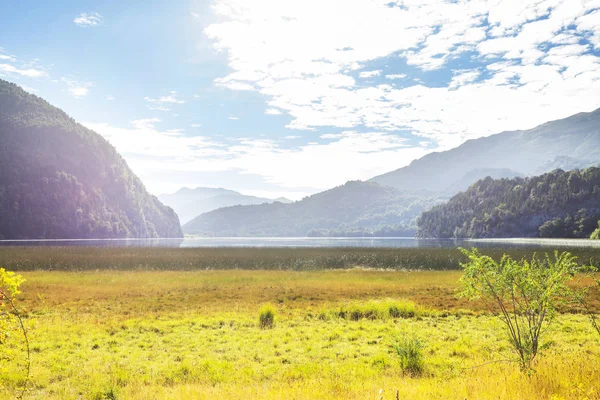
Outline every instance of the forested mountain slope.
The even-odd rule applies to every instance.
[[[77,123],[64,112],[38,97],[27,93],[15,84],[0,79],[0,239],[75,238],[118,238],[181,237],[182,233],[177,215],[172,209],[163,205],[156,197],[149,194],[142,183],[112,146],[101,136]]]
[[[238,206],[223,208],[203,214],[186,224],[183,229],[186,234],[195,234],[211,236],[393,236],[414,235],[416,218],[425,209],[436,203],[438,200],[427,199],[412,195],[406,195],[397,189],[381,186],[375,183],[353,181],[330,190],[313,195],[295,203],[287,204],[279,203],[245,206]]]
[[[564,119],[546,123],[529,130],[499,133],[491,136],[467,141],[459,147],[447,151],[428,154],[403,168],[372,178],[371,181],[409,191],[421,191],[442,192],[452,194],[452,185],[477,171],[508,169],[512,170],[515,176],[533,176],[559,168],[567,170],[576,167],[581,168],[596,165],[600,162],[600,109],[587,113],[580,113]],[[479,180],[487,175],[478,175]]]
[[[285,198],[273,199],[245,195],[236,191],[220,188],[209,188],[205,187],[189,188],[184,187],[174,193],[162,195],[158,197],[160,201],[174,209],[178,215],[182,225],[190,221],[201,214],[223,207],[228,207],[236,205],[251,205],[267,203],[272,203],[276,201],[284,203],[290,203],[291,201]]]
[[[537,237],[588,238],[598,225],[600,218],[600,168],[593,167],[583,170],[564,171],[556,170],[536,177],[508,179],[488,179],[481,180],[471,186],[464,192],[458,194],[445,204],[438,205],[423,213],[418,222],[418,237],[451,238]]]

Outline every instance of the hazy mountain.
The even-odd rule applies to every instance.
[[[596,165],[600,160],[600,109],[589,113],[580,113],[564,119],[546,123],[530,130],[499,133],[488,137],[471,140],[454,149],[444,152],[432,153],[412,162],[409,166],[372,178],[371,181],[409,191],[417,191],[426,190],[436,192],[446,192],[453,185],[475,169],[509,169],[520,175],[529,176],[549,171],[557,167],[568,167],[568,165],[556,165],[562,162],[569,164],[578,159],[578,168]]]
[[[36,96],[27,93],[15,84],[0,79],[0,239],[68,238],[181,237],[182,233],[177,216],[174,211],[149,194],[142,183],[112,146],[101,136],[79,124],[62,111]]]
[[[198,187],[193,189],[185,187],[172,194],[159,195],[159,198],[163,203],[173,208],[178,215],[182,225],[190,221],[201,214],[220,208],[238,205],[251,205],[267,203],[272,203],[276,201],[283,203],[291,203],[289,199],[283,198],[273,199],[244,195],[236,191],[219,188],[214,188]]]
[[[448,186],[445,190],[446,193],[452,195],[465,190],[475,182],[486,177],[490,177],[495,179],[521,177],[520,173],[507,168],[499,168],[495,169],[491,168],[482,168],[480,169],[474,169],[465,174],[462,178]]]
[[[430,154],[413,162],[408,166],[371,179],[370,183],[354,182],[317,194],[291,205],[281,204],[225,208],[201,215],[184,226],[184,232],[205,235],[228,236],[250,235],[254,236],[351,235],[406,235],[414,231],[417,213],[442,199],[465,189],[482,178],[511,178],[536,175],[559,167],[567,169],[588,167],[600,163],[600,109],[590,113],[581,113],[562,120],[549,122],[527,131],[506,132],[466,142],[457,148],[443,152]],[[445,232],[446,236],[454,234]]]
[[[386,235],[413,235],[417,216],[424,210],[438,201],[411,195],[407,195],[394,188],[382,186],[372,182],[353,181],[339,187],[307,197],[300,201],[289,204],[278,203],[221,208],[201,215],[184,225],[183,229],[186,234],[197,234],[211,236],[337,236]]]
[[[542,174],[546,172],[551,171],[558,169],[561,169],[566,171],[576,169],[584,169],[591,166],[598,166],[600,163],[599,161],[594,162],[590,160],[584,160],[578,159],[568,156],[558,156],[553,160],[548,162],[540,167],[537,172],[536,175]]]
[[[475,183],[464,192],[458,194],[445,204],[438,205],[423,213],[418,222],[418,237],[448,238],[539,237],[588,238],[598,225],[600,218],[600,168],[568,171],[556,170],[536,177],[508,179],[498,179],[486,178]]]

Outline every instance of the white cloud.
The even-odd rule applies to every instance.
[[[19,68],[9,64],[0,64],[0,72],[4,72],[10,74],[15,74],[26,77],[33,78],[37,78],[47,76],[46,72],[40,69],[34,68]]]
[[[363,71],[359,73],[359,77],[362,78],[370,78],[378,76],[380,76],[382,72],[381,70],[375,70],[371,71]]]
[[[200,128],[202,125],[198,123],[193,123],[195,124],[191,124],[190,127],[193,128]]]
[[[323,190],[356,179],[365,179],[404,165],[425,154],[426,150],[409,147],[404,139],[385,132],[374,132],[360,133],[348,131],[335,135],[335,139],[325,144],[312,143],[295,148],[284,148],[273,140],[242,138],[217,140],[208,137],[187,135],[180,129],[160,130],[156,126],[160,121],[157,117],[132,121],[131,128],[120,128],[104,123],[83,123],[87,127],[96,131],[109,140],[125,158],[134,171],[142,177],[149,188],[157,193],[172,190],[168,182],[161,182],[155,178],[157,171],[167,170],[184,175],[188,173],[228,171],[261,176],[265,182],[278,186],[283,191],[299,191],[308,189],[312,192]],[[332,153],[335,157],[336,168],[331,168]]]
[[[239,120],[239,118],[235,116],[229,116],[228,119],[231,120]]]
[[[388,74],[384,76],[387,77],[385,78],[392,80],[399,79],[403,79],[407,77],[407,75],[405,74]]]
[[[76,25],[80,27],[92,27],[101,26],[103,23],[103,18],[100,14],[93,12],[95,13],[82,13],[73,20]]]
[[[454,71],[454,75],[450,83],[449,88],[456,88],[472,82],[476,80],[480,75],[480,71],[476,70],[457,70],[459,71]]]
[[[71,95],[73,97],[78,99],[84,97],[89,93],[89,88],[94,85],[90,82],[82,82],[62,77],[61,80],[63,82],[67,85],[67,90]]]
[[[176,104],[184,104],[186,101],[177,98],[177,91],[170,91],[170,94],[165,96],[161,96],[157,98],[145,97],[144,100],[148,103],[147,107],[152,110],[165,111],[169,111],[171,110],[170,106]]]
[[[600,4],[599,0],[455,1],[404,1],[400,7],[390,7],[388,0],[349,0],[344,2],[344,13],[339,13],[339,2],[316,0],[216,0],[213,10],[219,19],[203,31],[213,42],[216,51],[226,52],[231,73],[215,81],[230,88],[239,83],[246,90],[252,89],[267,97],[267,104],[289,115],[292,119],[287,128],[313,130],[318,127],[360,128],[378,131],[410,131],[433,143],[439,150],[458,145],[468,139],[508,130],[529,128],[544,122],[600,107],[600,56],[589,51],[592,46],[600,46]],[[407,80],[391,85],[356,83],[352,76],[356,70],[384,57],[388,63],[407,64],[424,72],[421,80]],[[447,81],[429,83],[427,71],[448,68],[449,61],[460,58],[464,69]],[[400,79],[402,74],[387,74],[387,79]],[[331,20],[335,20],[335,29],[331,29]]]
[[[215,83],[219,86],[224,87],[231,90],[244,91],[251,91],[255,90],[255,87],[247,83],[243,82],[235,81],[228,78],[220,78],[215,80]]]
[[[270,109],[266,109],[265,112],[266,115],[280,115],[283,113],[280,110],[272,108],[268,108]]]
[[[135,129],[140,130],[146,129],[147,130],[153,130],[155,126],[156,123],[161,122],[161,120],[157,118],[148,118],[144,119],[140,119],[131,121],[131,124]]]
[[[105,95],[105,99],[108,101],[112,101],[116,99],[115,97],[111,95],[107,95],[106,97]]]

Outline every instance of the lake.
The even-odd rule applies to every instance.
[[[333,248],[342,247],[393,248],[442,248],[473,247],[516,248],[541,248],[586,247],[600,248],[600,241],[593,241],[585,239],[487,239],[467,240],[440,239],[390,238],[324,238],[302,237],[189,237],[182,239],[88,239],[74,240],[70,239],[60,240],[8,240],[0,241],[0,246],[82,246],[105,247],[178,247],[187,248],[220,247],[325,247]]]

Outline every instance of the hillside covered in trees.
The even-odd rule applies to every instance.
[[[171,208],[165,206],[155,197],[149,194],[142,183],[112,146],[101,136],[77,123],[64,112],[38,97],[27,93],[15,84],[0,79],[0,239],[83,238],[130,238],[181,237],[182,233],[177,215]]]
[[[381,186],[371,182],[351,181],[339,187],[307,197],[300,201],[288,204],[280,203],[227,207],[203,214],[183,226],[184,233],[210,236],[413,236],[416,228],[416,219],[423,210],[439,201],[405,194],[394,188]]]
[[[598,226],[600,218],[600,168],[593,167],[587,169],[570,171],[556,170],[539,176],[528,178],[500,179],[486,178],[475,183],[464,192],[457,194],[447,203],[438,205],[423,213],[418,222],[418,237],[427,238],[480,238],[513,237],[582,238],[588,238]]]

